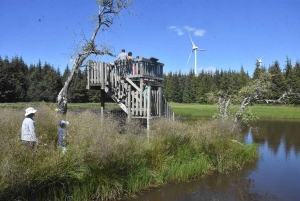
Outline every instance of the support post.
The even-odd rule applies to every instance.
[[[151,86],[148,86],[148,90],[147,93],[148,97],[147,104],[147,138],[149,142],[150,139],[150,120],[151,110],[150,112],[151,104]]]
[[[131,115],[132,117],[131,110],[131,95],[132,97],[131,90],[131,85],[129,85],[128,88],[128,122],[132,121],[131,120]]]
[[[142,116],[142,115],[145,116],[145,114],[143,114],[144,109],[142,108],[147,106],[144,105],[143,107],[143,99],[142,95],[144,90],[143,84],[144,80],[144,78],[140,78],[140,86],[141,92],[139,92],[139,103],[137,103],[137,105],[139,104],[139,115]],[[136,109],[138,110],[138,106]]]
[[[105,90],[101,89],[101,119],[103,122],[104,116],[105,102]]]
[[[162,87],[159,87],[158,90],[158,97],[159,95],[158,100],[158,114],[160,118],[162,115]]]
[[[103,89],[104,91],[106,83],[105,80],[105,74],[106,64],[103,62],[100,63],[100,69],[99,67],[100,73],[100,77],[101,89]]]
[[[89,59],[87,69],[87,84],[86,89],[90,89],[90,72],[91,66],[91,62]]]

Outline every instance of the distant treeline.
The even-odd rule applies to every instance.
[[[267,99],[277,99],[286,91],[292,89],[293,92],[300,93],[300,62],[296,61],[293,67],[290,59],[287,57],[285,65],[282,70],[277,60],[269,68],[256,66],[255,70],[252,77],[241,67],[239,72],[228,70],[230,71],[217,70],[214,72],[208,72],[202,71],[197,77],[192,70],[187,74],[183,74],[179,72],[164,74],[164,94],[168,101],[182,103],[193,103],[210,104],[214,101],[209,98],[212,93],[216,94],[220,92],[234,96],[238,96],[238,91],[253,79],[257,79],[261,72],[268,72],[272,74],[272,84]],[[16,56],[9,60],[7,55],[3,60],[0,55],[0,102],[23,102],[36,101],[55,102],[58,94],[67,78],[70,73],[70,69],[67,65],[62,75],[59,69],[54,69],[54,67],[47,63],[42,64],[39,60],[37,64],[27,65],[21,57]],[[70,87],[68,101],[72,103],[85,102],[100,102],[100,90],[86,90],[87,79],[86,72],[86,68],[78,71]],[[295,98],[286,102],[299,105],[300,101]]]
[[[217,70],[214,72],[207,72],[203,71],[197,76],[194,75],[194,71],[192,69],[189,74],[183,74],[180,72],[173,73],[171,72],[164,76],[164,95],[169,102],[186,103],[192,103],[211,104],[214,100],[210,98],[212,94],[218,95],[223,94],[229,95],[234,98],[238,96],[238,93],[241,88],[247,85],[250,81],[258,78],[261,72],[269,72],[272,76],[272,83],[270,87],[269,92],[264,99],[278,99],[286,91],[292,89],[294,93],[300,93],[300,63],[298,60],[293,67],[290,60],[287,56],[285,65],[282,70],[277,60],[269,68],[256,66],[255,70],[252,76],[249,76],[248,72],[245,72],[242,65],[239,72],[230,70],[229,71]],[[300,104],[300,100],[293,96],[286,100],[287,103],[294,104]]]
[[[35,101],[56,102],[57,95],[62,88],[70,73],[70,69],[67,65],[62,75],[59,68],[54,69],[54,67],[47,63],[42,64],[39,60],[37,64],[30,64],[29,66],[23,61],[22,57],[15,56],[10,60],[6,56],[3,60],[0,55],[0,102],[28,102]],[[68,102],[76,103],[81,102],[100,102],[100,90],[86,90],[87,77],[85,70],[79,70],[75,77],[71,86],[69,89],[69,93]]]

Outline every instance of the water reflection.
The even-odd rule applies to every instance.
[[[258,129],[253,129],[248,133],[248,137],[250,134],[254,143],[258,143],[260,146],[259,150],[261,155],[261,157],[258,162],[258,168],[249,175],[249,178],[255,181],[255,186],[249,192],[256,192],[260,194],[266,193],[276,195],[281,200],[300,200],[300,194],[298,184],[300,180],[300,159],[299,155],[300,147],[300,122],[268,121],[259,121],[256,125]]]
[[[300,122],[268,121],[258,121],[254,127],[245,131],[245,143],[257,143],[259,146],[260,158],[252,164],[248,164],[242,171],[235,171],[227,175],[215,173],[193,181],[187,182],[169,184],[165,186],[150,190],[134,198],[123,200],[172,201],[220,200],[221,201],[243,200],[248,201],[257,200],[261,201],[268,200],[296,201],[300,200],[300,189],[298,184],[300,180],[300,159],[299,155],[300,149]]]
[[[260,195],[256,192],[250,192],[252,187],[254,186],[254,180],[248,177],[249,174],[257,169],[258,165],[258,161],[250,164],[245,168],[241,171],[236,171],[229,174],[225,174],[215,173],[196,180],[193,180],[188,182],[172,183],[155,189],[151,189],[137,196],[136,198],[122,199],[124,201],[191,201],[208,201],[212,200],[219,201],[217,200],[228,201],[238,201],[242,200],[246,201],[259,200],[265,200],[276,199],[276,196],[271,196],[267,194]]]
[[[284,146],[284,151],[288,157],[292,153],[299,156],[300,150],[300,122],[278,121],[260,121],[255,124],[253,129],[251,130],[251,134],[253,137],[253,141],[262,145],[264,147],[266,142],[271,152],[273,152],[276,156],[279,152],[279,148]]]

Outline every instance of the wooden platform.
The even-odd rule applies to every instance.
[[[158,62],[158,59],[152,58],[148,59],[144,58],[137,58],[131,61],[126,60],[109,63],[89,61],[87,69],[87,79],[88,81],[86,89],[96,88],[101,90],[101,97],[105,97],[105,94],[112,98],[128,116],[128,118],[151,118],[151,119],[160,117],[173,118],[173,113],[166,100],[163,95],[163,63]],[[143,85],[143,81],[147,81],[148,85],[147,91]],[[101,99],[101,104],[104,110],[105,99]]]

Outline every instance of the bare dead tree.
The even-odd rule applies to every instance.
[[[300,98],[300,93],[297,93],[293,92],[293,91],[292,87],[289,91],[285,92],[277,99],[266,99],[258,100],[258,102],[264,102],[268,104],[271,103],[285,104],[287,103],[283,100],[288,99],[291,97],[293,97]]]
[[[237,122],[241,119],[243,113],[246,108],[250,103],[251,99],[250,97],[246,97],[248,98],[244,98],[243,102],[242,102],[240,107],[237,112],[235,116],[234,122],[236,123]]]
[[[98,7],[98,13],[95,19],[97,23],[95,28],[90,39],[88,40],[85,39],[85,43],[78,51],[75,56],[75,58],[71,72],[63,87],[59,93],[57,97],[58,113],[65,115],[67,112],[67,105],[68,101],[67,98],[68,90],[73,80],[75,73],[82,65],[85,60],[91,55],[107,55],[114,56],[108,47],[103,45],[101,50],[97,49],[97,45],[95,44],[95,40],[97,36],[99,29],[102,27],[109,28],[113,23],[115,18],[119,15],[121,11],[132,5],[133,0],[96,0]]]
[[[219,117],[223,119],[227,119],[231,117],[235,123],[239,122],[242,120],[244,113],[246,109],[251,103],[255,103],[262,102],[269,104],[269,103],[286,104],[285,100],[291,98],[300,98],[300,93],[294,92],[292,88],[288,91],[284,92],[278,99],[264,99],[268,94],[270,90],[270,86],[272,85],[271,80],[272,74],[265,72],[260,75],[258,79],[254,80],[240,90],[238,96],[238,102],[242,101],[241,102],[240,106],[235,114],[229,114],[230,100],[231,97],[227,94],[221,93],[218,94],[221,96],[218,101],[219,107]],[[248,117],[250,117],[249,115],[248,113]]]
[[[229,115],[228,113],[228,109],[230,104],[230,98],[226,99],[227,98],[222,98],[220,97],[218,101],[219,106],[219,110],[221,117],[223,120],[228,119]]]

